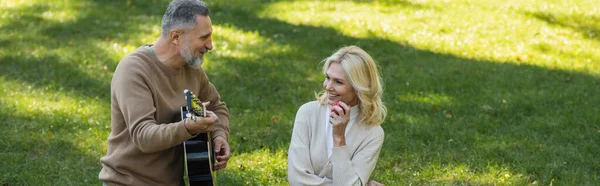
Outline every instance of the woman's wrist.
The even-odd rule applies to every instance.
[[[345,140],[345,136],[334,136],[333,139],[333,143],[334,147],[345,146],[346,144]]]
[[[332,130],[335,136],[335,132],[336,133],[344,134],[345,133],[345,129],[347,126],[347,124],[342,124],[344,125],[334,125],[332,126]]]

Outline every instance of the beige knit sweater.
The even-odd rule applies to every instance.
[[[293,186],[300,185],[338,185],[342,186],[353,185],[365,185],[368,181],[371,174],[375,167],[384,139],[384,132],[380,125],[376,125],[370,126],[358,121],[354,123],[346,134],[346,146],[334,147],[330,158],[327,157],[326,143],[327,139],[325,135],[324,119],[328,109],[327,105],[322,105],[316,101],[312,101],[301,106],[297,113],[294,125],[292,137],[288,153],[288,178],[289,184]]]
[[[184,89],[188,89],[198,96],[201,101],[211,101],[207,109],[215,112],[219,119],[212,136],[223,136],[226,140],[229,131],[228,124],[229,118],[227,109],[214,86],[209,81],[206,75],[202,69],[193,69],[186,66],[176,70],[171,69],[161,62],[144,46],[121,60],[114,73],[111,85],[111,130],[108,140],[106,156],[101,158],[102,169],[99,174],[99,178],[108,185],[181,185],[183,173],[183,157],[181,143],[193,137],[187,131],[183,122],[172,122],[179,117],[180,108],[185,105]]]

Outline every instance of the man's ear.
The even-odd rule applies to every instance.
[[[169,38],[171,42],[177,46],[179,46],[182,35],[182,32],[181,31],[177,29],[174,29],[170,31],[170,36]]]

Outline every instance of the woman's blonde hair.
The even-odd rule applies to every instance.
[[[360,114],[359,114],[358,120],[369,124],[381,124],[384,120],[388,111],[382,101],[382,97],[383,91],[382,84],[376,64],[369,54],[357,46],[348,46],[340,49],[332,55],[324,60],[323,73],[325,74],[331,63],[340,63],[342,66],[345,73],[354,89],[359,101]],[[327,91],[322,91],[316,95],[321,104],[327,104],[328,96]]]

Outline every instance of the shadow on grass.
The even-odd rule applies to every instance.
[[[591,39],[600,40],[600,17],[593,15],[585,16],[587,15],[579,15],[555,14],[544,12],[527,12],[524,14],[546,22],[549,24],[571,29],[581,33],[585,38]]]
[[[4,76],[19,81],[31,83],[33,85],[38,88],[54,92],[63,92],[61,91],[73,92],[77,95],[81,96],[100,97],[108,97],[105,91],[110,90],[110,86],[109,82],[90,77],[76,66],[78,63],[67,63],[63,62],[56,56],[45,56],[41,58],[22,56],[8,56],[4,57],[0,57],[0,63],[3,68],[0,68],[0,72]]]
[[[598,171],[599,162],[589,162],[598,151],[593,149],[597,145],[575,146],[570,144],[588,144],[586,138],[600,139],[594,132],[600,128],[595,125],[600,119],[596,114],[600,110],[591,104],[600,100],[593,92],[599,91],[598,78],[587,74],[546,68],[520,63],[513,64],[460,58],[455,56],[425,51],[391,41],[374,37],[364,38],[354,38],[343,35],[331,28],[291,24],[275,19],[258,17],[259,5],[242,6],[216,3],[211,6],[214,24],[224,25],[250,32],[254,32],[279,44],[295,46],[294,53],[309,54],[295,61],[297,70],[280,72],[280,68],[274,67],[270,73],[253,73],[259,62],[244,62],[234,59],[223,59],[227,67],[239,72],[247,72],[240,77],[276,76],[268,80],[273,84],[286,84],[286,75],[303,72],[318,73],[309,69],[319,68],[317,62],[326,57],[343,45],[358,45],[367,51],[379,62],[386,84],[386,99],[390,114],[383,126],[387,133],[379,169],[394,171],[392,162],[405,161],[421,161],[417,169],[423,164],[451,165],[465,163],[475,172],[486,172],[485,167],[491,163],[499,163],[524,177],[516,180],[526,184],[536,181],[545,184],[554,178],[577,183],[579,175],[572,172]],[[451,103],[434,104],[401,99],[408,94],[423,95],[443,95],[453,99]],[[272,135],[256,135],[251,138],[262,138],[261,144],[252,143],[252,147],[282,148]],[[268,93],[276,95],[281,93],[260,89],[247,89],[246,94],[256,95]],[[281,95],[282,99],[280,103],[296,109],[300,104],[282,101],[295,99],[287,95]],[[291,126],[280,128],[286,131],[277,131],[278,135],[291,136]],[[250,153],[252,148],[232,149],[237,153]],[[411,122],[400,115],[408,115],[419,119]],[[320,81],[305,81],[291,83],[309,83],[320,85]],[[224,99],[236,93],[223,91]],[[395,176],[397,183],[410,183]],[[592,178],[596,172],[582,176],[586,178]],[[225,82],[231,77],[218,76]],[[293,123],[293,117],[288,117],[287,123]],[[270,59],[274,56],[267,55],[260,57]],[[476,184],[495,184],[483,181]],[[530,164],[532,158],[536,159],[536,163]],[[561,160],[570,164],[558,164]],[[316,89],[320,86],[307,85]],[[231,143],[241,143],[236,139]]]
[[[90,149],[83,149],[76,145],[75,134],[87,133],[87,126],[80,123],[73,115],[69,116],[64,115],[57,117],[57,115],[52,113],[27,116],[16,114],[15,108],[11,108],[5,105],[0,105],[0,136],[3,136],[0,144],[3,150],[0,153],[0,174],[1,172],[0,184],[5,185],[28,185],[32,184],[39,185],[79,185],[83,184],[88,185],[98,184],[97,178],[84,176],[85,175],[95,175],[99,172],[98,159],[86,153]],[[64,119],[70,119],[70,122]]]
[[[237,100],[228,104],[232,112],[232,149],[235,154],[249,153],[266,147],[274,151],[287,149],[296,109],[303,103],[312,100],[312,91],[318,91],[322,81],[304,78],[319,75],[319,62],[341,46],[358,45],[371,54],[380,65],[386,88],[385,100],[389,110],[388,120],[383,124],[387,138],[374,177],[398,183],[437,183],[435,174],[428,180],[405,180],[412,169],[417,172],[430,165],[450,166],[467,163],[472,172],[483,173],[489,164],[500,164],[515,173],[524,175],[523,183],[528,184],[534,181],[546,185],[554,178],[584,185],[596,181],[600,164],[594,156],[600,153],[598,145],[589,142],[600,140],[597,134],[600,109],[593,104],[600,102],[600,98],[593,93],[600,92],[600,79],[589,74],[544,68],[525,64],[512,64],[462,58],[418,49],[392,41],[375,37],[357,38],[346,36],[331,28],[306,25],[295,25],[279,20],[256,16],[264,6],[254,2],[211,2],[213,24],[257,33],[277,44],[291,47],[290,51],[282,53],[263,53],[260,47],[249,48],[247,52],[256,52],[259,58],[254,60],[215,56],[214,63],[224,63],[223,68],[215,68],[207,72],[225,100]],[[144,30],[147,25],[128,20],[136,19],[159,22],[168,1],[154,1],[147,3],[142,1],[118,2],[97,0],[94,8],[76,20],[65,24],[53,23],[36,32],[56,42],[71,38],[80,39],[84,43],[108,37],[122,40],[148,33]],[[108,98],[110,80],[98,81],[84,73],[71,62],[64,63],[56,56],[50,56],[46,59],[33,59],[13,56],[0,59],[2,64],[16,70],[0,70],[3,76],[40,85],[55,84],[87,96],[90,91],[93,96]],[[408,94],[419,97],[444,96],[450,100],[438,103],[406,99]],[[457,178],[453,183],[494,184],[490,182],[471,182],[467,179]],[[34,118],[21,118],[10,122],[25,123],[31,120],[45,122]],[[586,32],[598,33],[597,28],[576,26]],[[16,19],[6,28],[23,28]],[[47,71],[55,68],[64,69],[65,73],[57,74]],[[97,165],[97,159],[85,160],[87,165]],[[43,39],[34,38],[27,42],[44,43]],[[71,149],[60,141],[49,142]],[[39,17],[25,17],[29,21],[37,21]],[[108,63],[113,71],[117,61]],[[105,51],[92,45],[92,51]],[[273,60],[275,64],[267,63],[259,59]],[[254,172],[243,175],[258,178]],[[229,181],[242,181],[231,175]],[[126,10],[129,17],[118,16]],[[279,122],[269,116],[279,116]],[[106,61],[110,58],[102,58],[97,61]],[[87,27],[92,23],[98,27]],[[13,117],[0,112],[5,117]]]
[[[386,5],[393,8],[410,9],[427,9],[432,7],[425,5],[424,3],[414,2],[416,1],[398,0],[380,0],[375,2],[382,5]],[[374,2],[370,0],[369,0],[352,0],[352,2],[362,3],[369,4]]]
[[[132,43],[132,38],[136,38],[140,35],[149,34],[152,26],[160,25],[163,12],[164,14],[163,6],[156,6],[156,3],[165,3],[165,1],[156,1],[158,0],[147,1],[120,1],[91,0],[92,4],[83,11],[81,16],[74,21],[60,24],[54,24],[45,28],[41,33],[55,39],[67,39],[88,40],[95,39],[104,40],[109,39],[119,42]],[[121,15],[125,12],[127,16],[110,16],[113,15]]]
[[[3,28],[10,36],[23,33],[18,40],[4,40],[0,41],[8,52],[16,49],[17,51],[1,57],[0,64],[4,67],[0,69],[1,75],[7,78],[25,82],[32,84],[39,88],[44,88],[57,92],[64,91],[73,92],[79,96],[95,98],[108,98],[110,87],[110,80],[100,79],[87,72],[99,69],[86,69],[83,65],[87,63],[101,64],[106,62],[108,57],[104,49],[98,48],[86,32],[67,32],[67,30],[75,30],[86,26],[78,25],[71,27],[64,27],[63,23],[49,21],[42,18],[41,12],[48,10],[48,6],[42,5],[36,5],[12,10],[9,12],[25,12],[25,15],[5,23]],[[107,57],[103,59],[80,58],[86,61],[74,61],[74,56],[79,51],[79,55],[91,57],[95,55]],[[106,64],[112,69],[116,67],[116,62]],[[75,22],[88,21],[84,18],[75,20]],[[91,14],[83,17],[101,17]],[[48,34],[49,30],[58,34]],[[58,52],[64,49],[70,52]]]
[[[127,38],[144,31],[139,30],[124,30],[128,33],[113,32],[119,25],[104,25],[94,28],[92,22],[98,18],[112,18],[105,13],[113,8],[109,6],[103,6],[91,11],[83,11],[82,15],[71,22],[67,21],[63,23],[44,19],[42,13],[52,8],[43,4],[7,9],[5,13],[21,15],[17,18],[6,20],[1,26],[3,38],[0,42],[6,55],[0,57],[0,77],[33,86],[37,89],[51,92],[72,94],[76,97],[100,98],[109,101],[110,87],[110,75],[94,76],[100,69],[87,69],[85,64],[106,64],[112,73],[118,61],[112,61],[106,49],[98,46],[96,41],[107,36],[115,38]],[[15,185],[86,185],[100,184],[97,176],[100,168],[97,150],[102,147],[88,149],[89,144],[75,140],[77,136],[84,136],[88,133],[105,129],[100,126],[93,126],[88,122],[88,118],[82,118],[74,113],[64,113],[60,112],[19,114],[25,112],[0,104],[0,126],[2,139],[0,143],[2,147],[0,169],[0,184]],[[22,94],[37,96],[24,91],[16,92]],[[11,98],[2,98],[9,102]],[[102,121],[103,125],[110,121]]]

